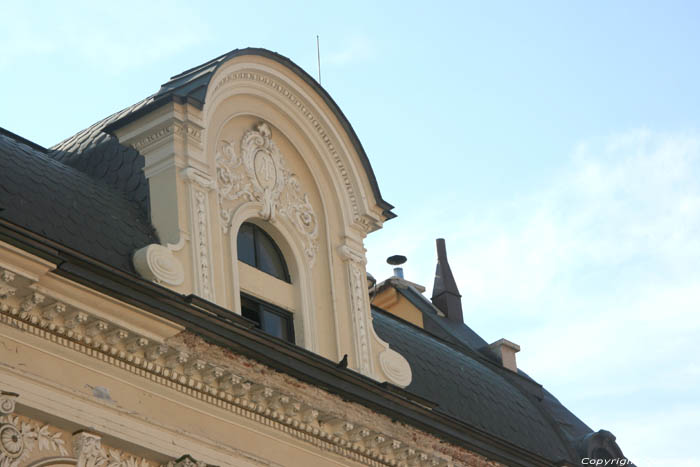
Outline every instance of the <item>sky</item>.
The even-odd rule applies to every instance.
[[[396,206],[397,217],[367,239],[368,270],[381,281],[392,273],[384,259],[393,254],[406,254],[405,278],[431,289],[436,259],[434,238],[445,237],[449,260],[461,293],[466,323],[490,342],[504,337],[522,346],[517,363],[593,429],[612,430],[626,455],[640,466],[700,466],[696,443],[700,436],[700,362],[697,357],[700,312],[700,3],[667,1],[571,2],[247,2],[0,2],[4,19],[0,34],[0,126],[47,147],[156,91],[169,77],[237,47],[259,46],[284,54],[315,77],[317,73],[316,35],[320,36],[322,83],[348,117],[369,156],[384,198]]]

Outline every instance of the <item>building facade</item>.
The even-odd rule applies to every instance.
[[[438,267],[432,300],[424,298],[422,287],[397,276],[375,285],[365,270],[364,239],[394,216],[391,205],[382,198],[367,155],[342,111],[316,81],[288,59],[260,48],[234,51],[172,77],[156,93],[47,150],[8,131],[0,132],[0,314],[1,466],[315,466],[338,465],[413,466],[581,465],[592,459],[625,459],[610,432],[591,430],[520,369],[514,361],[518,346],[504,339],[489,345],[464,324],[458,291],[447,262],[444,242],[438,242]]]

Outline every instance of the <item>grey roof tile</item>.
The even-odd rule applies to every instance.
[[[159,242],[142,206],[116,187],[111,187],[78,170],[53,159],[46,154],[22,142],[7,132],[0,131],[0,197],[1,217],[114,267],[134,274],[131,257],[135,250],[149,244]]]
[[[552,424],[530,398],[488,364],[470,356],[430,334],[384,312],[373,309],[373,321],[376,332],[409,361],[413,375],[413,380],[406,390],[438,404],[434,410],[448,415],[553,461],[570,458],[566,444]]]
[[[124,193],[127,199],[137,202],[145,213],[149,213],[148,198],[148,182],[143,172],[144,162],[143,157],[137,151],[132,148],[121,145],[116,138],[103,131],[107,125],[137,110],[147,103],[152,101],[154,97],[150,97],[100,121],[52,147],[48,152],[49,156],[94,178]]]

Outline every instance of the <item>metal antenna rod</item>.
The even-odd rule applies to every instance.
[[[317,50],[318,70],[318,79],[320,85],[321,83],[321,73],[320,54],[320,46],[319,35],[317,35]]]

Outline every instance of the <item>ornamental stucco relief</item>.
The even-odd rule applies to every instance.
[[[14,415],[16,394],[0,391],[0,441],[0,467],[19,467],[35,451],[54,452],[64,456],[68,454],[64,441],[61,437],[62,433],[50,429],[48,425],[37,423],[25,418]]]
[[[240,144],[241,154],[237,154],[233,143],[223,140],[219,142],[216,158],[218,196],[223,233],[230,231],[233,208],[229,207],[229,202],[242,200],[259,202],[263,205],[259,213],[261,218],[273,222],[280,216],[285,217],[295,228],[304,240],[304,251],[308,261],[313,266],[318,248],[318,219],[307,194],[303,191],[298,177],[286,167],[285,159],[272,138],[271,128],[265,123],[259,123],[254,130],[249,130],[243,136]]]
[[[58,428],[15,413],[15,401],[19,394],[0,390],[0,454],[0,467],[16,467],[42,465],[75,465],[79,467],[155,467],[160,464],[145,458],[132,455],[121,450],[103,445],[101,436],[95,433],[82,430],[75,432],[72,436]],[[188,455],[184,455],[179,458],[160,465],[164,467],[213,467]],[[65,437],[73,442],[66,443]]]
[[[263,86],[291,104],[302,119],[308,122],[322,142],[336,169],[351,205],[353,221],[364,233],[377,229],[376,220],[367,214],[361,206],[362,195],[357,189],[350,174],[351,170],[342,156],[343,150],[334,143],[330,132],[324,123],[321,115],[316,112],[314,106],[279,78],[264,72],[253,70],[238,70],[226,74],[214,85],[213,96],[228,84],[238,82],[253,83]]]
[[[154,342],[132,330],[46,296],[31,293],[24,299],[0,299],[0,323],[61,345],[223,409],[280,431],[318,447],[369,466],[392,466],[404,461],[421,461],[417,465],[449,466],[451,462],[427,446],[417,447],[408,439],[404,441],[367,424],[367,420],[356,420],[327,409],[318,409],[298,391],[297,385],[280,387],[268,385],[263,377],[241,376],[242,368],[212,358],[210,352],[192,353],[180,343],[166,344]],[[50,427],[33,422],[24,428],[19,420],[3,418],[1,423],[13,426],[0,439],[9,441],[9,449],[17,449],[16,443],[21,442],[35,450],[53,442],[52,450],[62,452],[63,439]],[[100,445],[99,449],[95,446],[84,448],[85,467],[153,467],[154,463]],[[19,467],[23,465],[6,454],[0,460],[0,467]],[[37,302],[52,301],[49,305],[26,307],[22,305]],[[3,401],[0,405],[5,411],[12,411],[11,403]],[[80,451],[74,443],[74,455],[80,460]],[[25,288],[17,293],[23,295],[30,290]],[[16,436],[17,432],[26,434],[27,438]],[[174,467],[186,465],[175,462]]]

